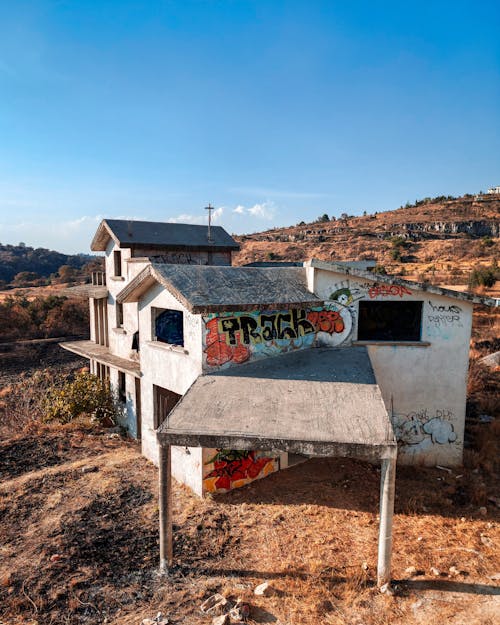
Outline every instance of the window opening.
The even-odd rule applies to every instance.
[[[155,408],[154,411],[154,428],[157,429],[166,419],[168,415],[182,396],[164,388],[154,385]]]
[[[121,403],[125,403],[126,401],[126,377],[124,372],[120,371],[118,373],[118,398]]]
[[[154,332],[155,340],[166,343],[175,345],[184,346],[183,329],[183,315],[182,311],[174,310],[157,310],[154,325]]]
[[[115,251],[113,252],[114,260],[114,276],[117,277],[121,277],[122,275],[121,251]]]
[[[121,303],[116,303],[116,318],[117,328],[122,328],[123,326],[123,304]]]
[[[359,301],[358,341],[366,341],[415,342],[421,340],[422,307],[423,301]]]

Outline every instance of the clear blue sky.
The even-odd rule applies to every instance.
[[[231,232],[250,232],[314,219],[325,212],[333,215],[390,209],[423,196],[475,192],[500,182],[500,1],[448,1],[285,1],[191,0],[48,1],[0,0],[0,242],[49,247],[63,251],[86,251],[100,217],[193,221],[205,219],[208,201],[218,208],[216,219]]]

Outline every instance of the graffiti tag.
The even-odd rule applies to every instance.
[[[453,425],[451,422],[454,418],[453,412],[447,409],[441,410],[436,410],[434,414],[429,415],[427,409],[417,412],[412,412],[405,415],[398,415],[393,418],[396,437],[401,446],[417,446],[422,447],[424,443],[437,444],[442,445],[455,442],[457,438]]]
[[[397,285],[375,284],[369,288],[368,293],[370,298],[373,299],[377,297],[390,297],[388,296],[398,297],[402,298],[405,295],[412,295],[412,292],[406,287],[401,285]]]
[[[437,327],[457,324],[461,326],[461,315],[462,309],[456,305],[444,306],[446,305],[436,305],[429,301],[428,301],[433,313],[428,315],[429,322],[434,324]]]

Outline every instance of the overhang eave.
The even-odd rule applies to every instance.
[[[394,457],[397,452],[397,445],[394,441],[386,444],[365,444],[339,441],[303,440],[280,438],[272,438],[242,434],[210,434],[167,430],[167,432],[157,431],[157,439],[160,445],[165,446],[169,445],[178,446],[249,450],[262,450],[286,452],[321,457],[352,457],[371,461],[375,461]]]

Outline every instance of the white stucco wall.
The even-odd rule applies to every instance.
[[[150,290],[141,301],[139,307],[139,329],[141,348],[140,354],[142,376],[141,381],[142,403],[142,453],[154,462],[158,463],[158,454],[154,421],[154,384],[180,395],[184,394],[201,373],[202,357],[201,319],[199,315],[193,315],[169,293],[158,285]],[[179,310],[183,312],[184,347],[172,346],[159,342],[153,341],[153,308]],[[186,483],[201,494],[201,456],[196,448],[190,448],[188,454],[183,447],[172,454],[173,476]]]
[[[340,297],[353,316],[352,332],[343,345],[348,346],[357,338],[358,304],[360,300],[377,301],[423,301],[421,346],[388,345],[372,342],[367,349],[388,411],[392,418],[399,444],[400,463],[432,465],[459,465],[462,460],[469,347],[472,319],[472,303],[422,291],[389,289],[383,283],[378,289],[376,282],[315,268],[314,289],[317,295],[323,298]]]

